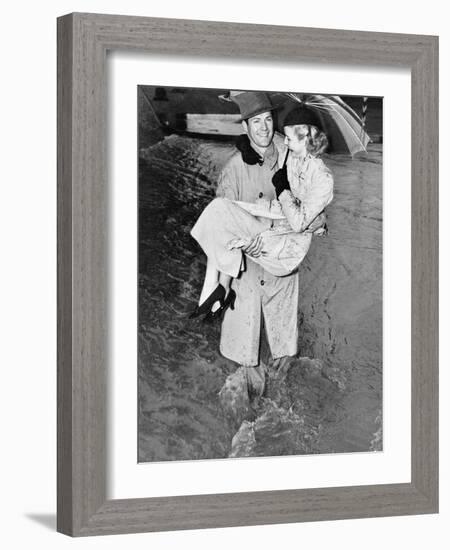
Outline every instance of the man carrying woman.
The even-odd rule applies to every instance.
[[[243,92],[234,96],[234,101],[238,104],[245,134],[239,137],[236,151],[224,167],[220,175],[216,199],[205,209],[191,232],[202,247],[208,258],[205,279],[198,306],[191,316],[205,314],[210,318],[223,317],[220,346],[221,354],[244,367],[250,393],[262,394],[266,369],[259,356],[262,320],[274,362],[284,357],[296,355],[298,350],[298,300],[299,286],[297,268],[309,248],[312,234],[323,226],[323,210],[333,197],[333,177],[318,155],[326,148],[327,142],[319,123],[312,113],[304,108],[295,110],[285,121],[285,140],[274,134],[273,107],[267,94],[260,92]],[[256,205],[257,218],[252,213],[252,205]]]

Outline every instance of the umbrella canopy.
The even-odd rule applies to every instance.
[[[336,152],[346,152],[351,154],[352,156],[359,152],[365,152],[370,139],[364,128],[362,121],[352,108],[347,105],[339,96],[309,95],[283,92],[274,94],[273,101],[278,103],[279,107],[279,123],[282,128],[283,122],[289,112],[295,108],[299,103],[314,112],[319,119],[323,129],[327,135],[330,143],[330,150]],[[284,98],[284,102],[279,100]]]

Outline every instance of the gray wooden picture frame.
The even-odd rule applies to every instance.
[[[398,515],[434,513],[438,511],[438,37],[199,21],[75,13],[58,18],[58,428],[57,531],[74,536],[282,523]],[[412,402],[411,483],[117,500],[107,500],[106,416],[108,348],[108,211],[108,188],[105,138],[107,93],[106,51],[127,49],[152,54],[229,57],[296,62],[300,61],[410,67],[412,78],[412,297]]]

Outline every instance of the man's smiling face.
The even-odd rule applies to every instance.
[[[250,118],[244,122],[249,139],[258,147],[263,148],[267,148],[271,143],[274,133],[274,125],[272,113],[273,112],[267,111]]]

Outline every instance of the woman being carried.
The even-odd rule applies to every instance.
[[[284,124],[286,154],[282,160],[282,166],[275,174],[272,181],[276,191],[277,200],[248,203],[221,198],[214,199],[204,210],[191,231],[192,236],[197,240],[207,257],[207,267],[199,304],[191,314],[190,318],[205,314],[209,320],[219,317],[229,307],[233,309],[236,296],[231,286],[232,279],[238,277],[241,271],[245,269],[245,256],[276,276],[285,276],[297,269],[308,251],[313,234],[325,233],[325,217],[323,211],[333,198],[333,178],[330,171],[318,156],[325,151],[328,144],[327,136],[318,128],[318,123],[306,108],[299,108],[288,114]],[[242,249],[251,251],[251,255],[244,253]]]

